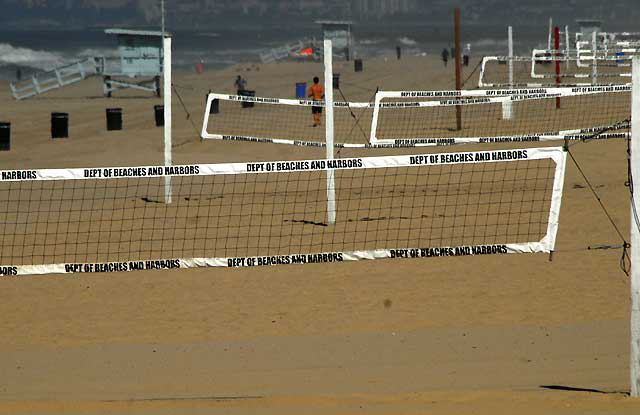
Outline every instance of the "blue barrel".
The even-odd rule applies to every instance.
[[[296,83],[296,98],[300,99],[304,99],[306,96],[306,83],[302,82],[304,83]]]

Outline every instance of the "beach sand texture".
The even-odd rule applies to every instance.
[[[600,245],[618,245],[622,243],[572,162],[568,162],[557,246],[552,262],[548,255],[517,255],[369,261],[351,263],[235,269],[207,269],[13,278],[0,277],[0,414],[212,414],[299,414],[493,413],[632,414],[640,412],[640,401],[628,398],[629,279],[618,267],[622,250],[586,249]],[[20,169],[160,165],[163,160],[163,130],[154,126],[153,107],[162,101],[130,90],[109,99],[101,98],[101,81],[94,79],[23,102],[12,101],[7,84],[0,84],[0,121],[12,122],[12,151],[0,154],[0,169]],[[290,63],[270,65],[247,65],[199,74],[177,73],[173,82],[191,116],[188,120],[174,93],[174,164],[314,159],[324,158],[325,149],[198,139],[207,91],[231,93],[235,74],[242,73],[259,96],[294,98],[295,84],[323,74],[320,63]],[[354,73],[352,63],[335,63],[345,97],[350,101],[368,101],[376,90],[447,90],[453,87],[453,69],[434,59],[366,60],[364,73]],[[570,148],[626,238],[628,233],[627,145],[621,140],[593,141]],[[418,149],[341,149],[340,157],[532,147],[531,143]],[[49,118],[52,111],[69,112],[70,139],[51,140]],[[569,126],[578,117],[598,116],[607,110],[594,105],[566,110],[551,119]],[[123,108],[124,131],[106,132],[105,108]],[[306,123],[289,123],[311,138],[322,131],[311,128],[311,113],[305,108]],[[484,121],[488,131],[500,129],[496,111],[493,121]],[[65,239],[41,254],[54,258]],[[310,185],[314,193],[323,193],[321,176]],[[172,208],[184,213],[185,224],[192,210],[186,206]],[[280,132],[282,119],[265,132]],[[310,208],[319,218],[324,216],[323,207]],[[305,224],[296,224],[299,235],[305,232]],[[361,132],[351,140],[363,140]]]

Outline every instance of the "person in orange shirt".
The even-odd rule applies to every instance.
[[[310,89],[310,91],[307,97],[311,97],[314,101],[322,101],[324,98],[324,91],[323,87],[319,84],[319,80],[318,76],[313,78],[314,85]],[[313,128],[321,125],[322,106],[316,106],[312,106],[312,112],[314,121]]]

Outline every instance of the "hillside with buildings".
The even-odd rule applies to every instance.
[[[450,21],[452,3],[448,0],[213,0],[166,0],[168,21],[172,28],[177,29],[210,26],[213,18],[228,25],[239,21],[264,22],[267,17],[269,22],[300,22],[319,18],[350,19],[363,24],[383,24],[389,21],[410,21],[437,24]],[[160,0],[0,0],[2,11],[0,22],[5,28],[32,27],[62,28],[116,24],[121,25],[157,25],[160,19]],[[570,0],[562,2],[543,2],[531,0],[460,0],[456,3],[463,9],[463,17],[468,23],[503,23],[507,19],[514,24],[527,25],[539,24],[552,14],[558,21],[572,22],[576,17],[593,17],[628,25],[640,20],[640,9],[637,5],[637,0]]]

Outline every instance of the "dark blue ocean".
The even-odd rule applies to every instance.
[[[0,79],[9,80],[15,79],[17,68],[21,70],[23,77],[37,71],[48,70],[60,65],[72,63],[85,57],[100,56],[116,56],[116,40],[114,36],[105,34],[103,29],[84,29],[80,30],[56,30],[0,31]],[[260,62],[259,53],[286,43],[309,37],[321,38],[319,29],[314,25],[268,28],[242,27],[231,29],[204,31],[173,31],[173,63],[178,70],[192,68],[198,63],[203,63],[208,68],[220,68],[239,63]],[[355,52],[359,57],[366,58],[388,53],[400,45],[408,55],[438,55],[443,47],[451,47],[453,37],[449,27],[431,27],[396,25],[360,27],[356,24],[354,28]],[[471,44],[472,54],[478,55],[507,54],[506,27],[487,27],[475,26],[466,28],[463,32],[463,45]],[[547,35],[544,28],[523,30],[520,34],[516,28],[515,47],[524,53],[532,47],[543,44]]]

